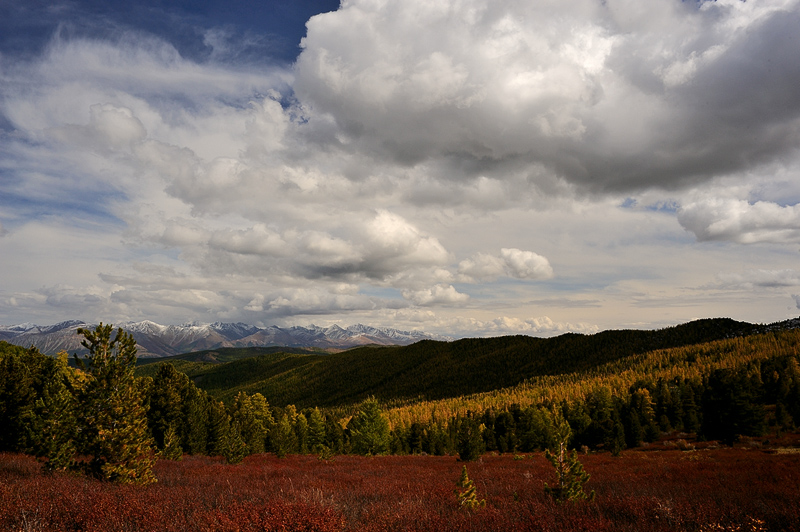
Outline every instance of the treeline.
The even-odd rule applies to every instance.
[[[657,440],[664,432],[687,432],[698,438],[733,443],[739,435],[760,436],[768,430],[794,430],[800,419],[800,367],[797,356],[785,355],[753,361],[740,367],[715,369],[700,378],[641,379],[623,391],[599,384],[581,399],[546,401],[524,407],[514,403],[504,407],[470,411],[447,418],[391,424],[392,412],[384,410],[376,400],[369,399],[350,409],[352,416],[341,410],[271,406],[261,393],[247,394],[241,391],[227,409],[195,386],[189,378],[163,362],[148,387],[150,391],[148,417],[157,449],[167,455],[172,442],[178,442],[180,451],[193,454],[223,454],[234,462],[251,453],[273,452],[278,455],[310,453],[326,456],[337,454],[410,454],[457,455],[468,459],[488,450],[502,453],[539,451],[555,445],[557,420],[562,416],[572,429],[571,446],[615,452]]]
[[[409,425],[414,422],[426,423],[465,415],[467,411],[504,410],[514,403],[523,408],[545,404],[556,404],[585,401],[590,392],[603,387],[610,389],[613,395],[624,397],[637,382],[701,382],[716,370],[740,368],[769,358],[796,357],[800,354],[800,330],[794,329],[734,338],[668,349],[663,349],[630,356],[597,366],[587,371],[535,376],[518,385],[489,392],[431,401],[392,401],[388,414],[392,425]]]
[[[135,341],[120,330],[112,340],[110,326],[101,326],[95,331],[83,331],[90,354],[78,369],[68,366],[66,353],[56,359],[0,341],[0,450],[30,453],[41,457],[47,469],[80,469],[97,477],[127,482],[152,482],[151,466],[156,457],[179,459],[184,454],[222,455],[233,464],[250,454],[272,452],[278,455],[313,453],[325,458],[338,454],[451,454],[469,461],[487,450],[502,453],[539,451],[555,445],[561,418],[571,427],[571,446],[617,452],[659,438],[663,433],[677,431],[730,444],[740,435],[759,436],[768,431],[794,430],[800,421],[800,367],[797,349],[800,332],[789,331],[659,352],[617,361],[585,373],[561,377],[573,383],[573,392],[545,396],[537,391],[537,401],[471,409],[451,415],[436,412],[437,403],[420,403],[431,410],[427,415],[413,418],[397,414],[404,409],[385,411],[376,399],[368,399],[347,410],[271,406],[263,394],[239,392],[227,406],[196,386],[190,378],[167,363],[160,363],[152,376],[134,377]]]

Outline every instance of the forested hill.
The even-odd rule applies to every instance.
[[[246,356],[247,350],[239,350],[233,357],[225,349],[170,358],[177,369],[188,374],[199,387],[228,402],[240,391],[259,392],[273,405],[293,404],[299,407],[347,405],[373,395],[380,401],[411,399],[433,400],[489,391],[512,386],[532,377],[582,372],[612,361],[653,350],[691,345],[764,331],[764,327],[727,319],[704,319],[673,327],[652,331],[630,330],[611,330],[592,335],[569,334],[547,339],[517,336],[442,342],[427,340],[405,347],[365,347],[328,355],[254,352],[254,356],[219,364],[204,362],[210,355],[220,359]],[[140,375],[154,373],[156,364],[139,368]]]

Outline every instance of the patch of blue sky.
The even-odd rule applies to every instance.
[[[400,291],[391,287],[382,287],[365,284],[359,285],[359,294],[368,297],[390,300],[403,298]]]
[[[277,0],[257,2],[246,0],[231,0],[224,2],[216,0],[143,0],[135,2],[108,2],[104,0],[76,0],[69,2],[55,2],[40,0],[27,0],[23,2],[0,2],[0,50],[22,56],[39,54],[57,31],[63,39],[84,38],[115,40],[129,31],[149,34],[172,44],[182,57],[199,62],[222,59],[227,62],[258,64],[273,63],[292,64],[300,52],[300,41],[306,35],[305,23],[313,15],[338,9],[339,0]]]
[[[628,197],[620,203],[619,207],[623,209],[642,211],[658,212],[675,214],[680,206],[675,200],[664,200],[649,204],[641,204],[636,198]]]
[[[118,190],[106,185],[87,187],[68,192],[61,188],[48,186],[33,186],[23,183],[24,178],[3,171],[0,175],[0,216],[8,230],[32,220],[54,217],[76,220],[83,220],[93,223],[101,223],[105,225],[124,226],[124,222],[113,213],[114,206],[127,200],[126,195]]]
[[[666,213],[673,214],[677,212],[680,206],[675,200],[671,200],[657,202],[649,205],[644,206],[644,210],[649,211]]]

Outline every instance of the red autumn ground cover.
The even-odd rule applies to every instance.
[[[592,476],[586,488],[596,491],[595,502],[557,504],[543,493],[543,482],[553,482],[553,470],[540,453],[516,460],[510,456],[484,456],[480,462],[467,464],[470,478],[476,482],[479,497],[487,499],[486,507],[473,513],[459,509],[454,491],[463,465],[453,457],[401,456],[366,458],[344,455],[326,463],[313,456],[291,456],[280,460],[272,455],[249,456],[242,465],[231,466],[209,457],[186,457],[180,462],[160,461],[155,468],[159,483],[145,487],[112,485],[73,475],[44,475],[32,457],[0,453],[0,531],[216,531],[224,532],[287,531],[650,531],[800,531],[800,454],[769,454],[760,450],[726,448],[694,451],[627,451],[618,459],[606,453],[580,456],[585,468]]]

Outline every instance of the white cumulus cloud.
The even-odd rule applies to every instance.
[[[460,293],[451,285],[437,285],[428,289],[413,291],[407,290],[403,292],[403,297],[417,305],[423,306],[440,305],[451,305],[466,302],[470,297],[466,294]]]
[[[459,265],[458,271],[463,276],[465,281],[470,280],[482,281],[493,280],[502,275],[520,279],[548,279],[553,277],[553,270],[547,258],[531,251],[525,251],[514,248],[502,248],[499,256],[483,253],[479,253],[468,259],[463,260]]]
[[[710,197],[682,205],[678,212],[678,220],[683,227],[695,234],[699,241],[729,241],[747,244],[766,242],[787,243],[800,241],[800,205],[791,205],[783,206],[767,201],[759,201],[752,203],[742,199]]]

